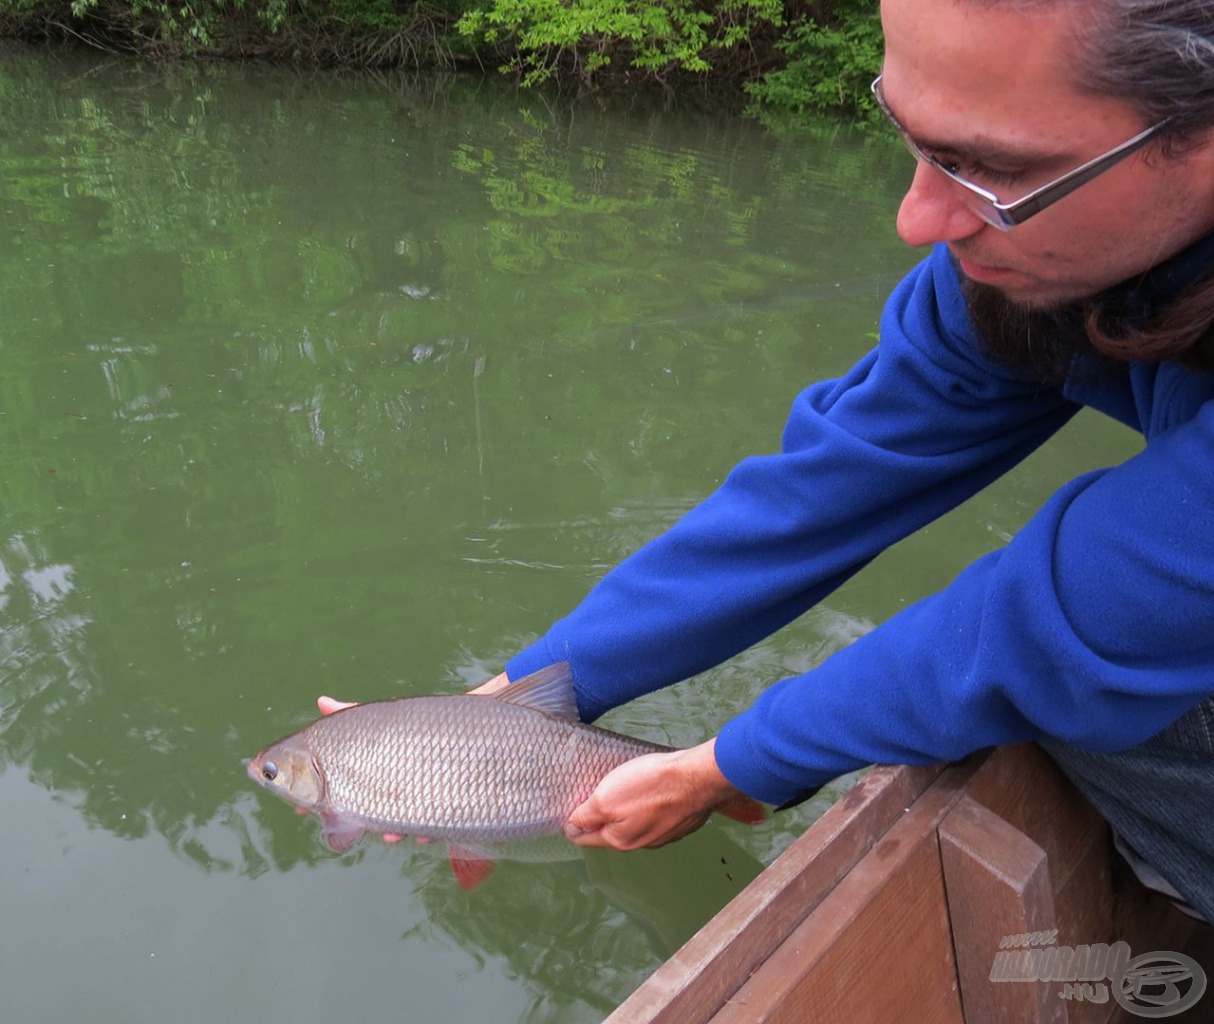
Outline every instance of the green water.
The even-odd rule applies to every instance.
[[[366,80],[243,67],[160,68],[108,58],[0,50],[0,804],[0,1019],[17,1022],[598,1021],[821,812],[830,794],[756,829],[723,822],[656,854],[592,854],[552,864],[506,864],[477,892],[460,892],[437,846],[368,844],[341,858],[320,848],[313,825],[247,783],[240,759],[313,717],[318,693],[353,699],[454,690],[481,681],[574,602],[611,565],[704,496],[746,452],[773,450],[789,401],[809,381],[840,372],[872,344],[882,296],[918,255],[899,246],[891,218],[911,168],[900,144],[829,126],[783,138],[734,115],[630,103],[565,102],[477,81]],[[666,743],[699,742],[769,682],[812,665],[1004,540],[1062,479],[1128,452],[1134,441],[1104,420],[1086,417],[989,493],[893,551],[784,633],[704,677],[619,709],[604,724]]]

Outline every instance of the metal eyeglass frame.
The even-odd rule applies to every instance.
[[[1002,231],[1007,231],[1045,209],[1143,147],[1167,125],[1172,118],[1166,118],[1105,153],[1092,159],[1013,202],[1003,203],[991,192],[957,174],[941,161],[921,148],[893,114],[886,102],[880,86],[883,75],[877,75],[870,88],[881,110],[897,130],[916,159],[929,164],[965,190],[971,201],[968,205],[983,221]]]

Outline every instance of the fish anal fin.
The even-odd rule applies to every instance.
[[[365,830],[362,826],[344,819],[338,815],[328,812],[321,812],[320,816],[321,824],[321,836],[326,846],[335,853],[343,853],[350,849],[363,835]]]
[[[490,695],[495,699],[540,711],[570,721],[579,721],[571,668],[568,662],[561,662],[532,673]]]
[[[469,891],[481,885],[492,873],[496,865],[493,861],[480,852],[453,844],[448,844],[448,853],[453,874],[461,889]]]
[[[766,808],[758,802],[748,797],[740,796],[716,808],[716,812],[731,819],[747,824],[756,825],[763,823],[767,816]]]

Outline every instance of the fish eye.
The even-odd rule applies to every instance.
[[[278,774],[278,769],[274,762],[268,761],[263,764],[262,773],[264,778],[269,781],[274,781]]]

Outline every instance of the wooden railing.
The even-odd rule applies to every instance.
[[[1006,1021],[1087,1024],[1135,1020],[1111,998],[1099,1003],[1055,982],[991,981],[991,971],[1004,936],[1054,932],[1057,945],[1127,942],[1133,951],[1185,951],[1206,965],[1214,983],[1214,934],[1139,885],[1112,852],[1108,826],[1038,747],[1026,745],[985,752],[956,765],[919,768],[874,768],[611,1015],[606,1024],[807,1024],[811,1022],[983,1024]],[[1214,1019],[1213,992],[1204,1018]]]

